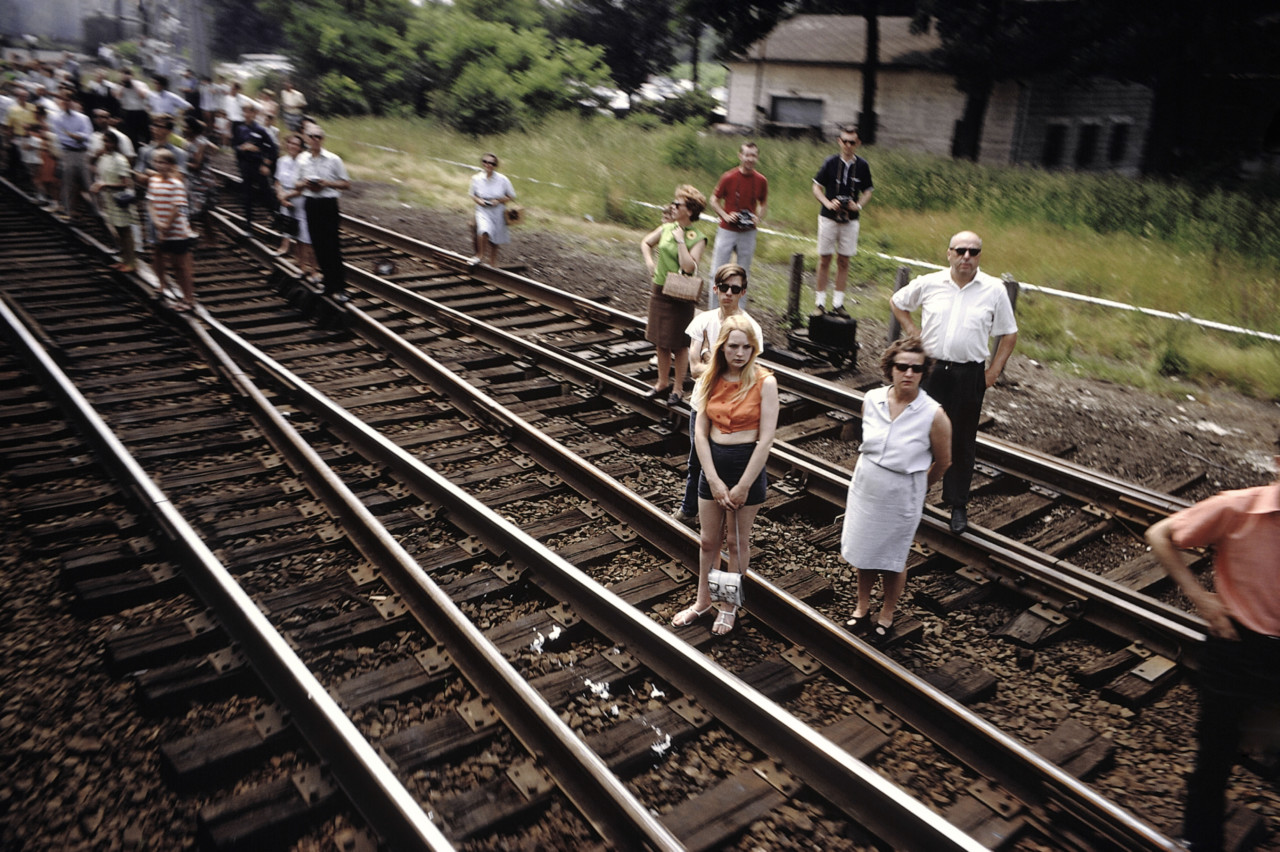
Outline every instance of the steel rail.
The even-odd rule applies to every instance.
[[[902,715],[919,730],[935,738],[965,762],[995,777],[1017,779],[1031,766],[1035,781],[1016,781],[1008,785],[1038,804],[1048,800],[1091,825],[1101,823],[1104,833],[1125,848],[1176,849],[1166,837],[1100,797],[1087,787],[918,679],[890,680],[877,697],[896,713],[895,694],[911,694],[918,711],[909,709]],[[817,613],[804,607],[780,610],[763,619],[782,635],[793,635],[798,631],[826,642],[823,662],[872,657],[862,646]],[[637,529],[658,530],[666,534],[655,538],[645,534],[653,543],[672,542],[671,533],[693,539],[688,531],[628,491],[585,477],[573,482],[580,490],[597,482],[593,496]],[[481,338],[519,340],[527,358],[535,345],[500,330],[488,329],[459,313],[353,267],[351,271],[371,293],[415,312],[430,304],[430,311],[459,315],[441,324],[459,323],[465,332]],[[784,464],[803,469],[809,485],[820,485],[839,502],[847,487],[848,473],[835,476],[836,466],[811,464],[799,454],[788,456],[785,450],[777,454]],[[412,367],[413,360],[424,355],[389,332],[377,332],[405,367],[424,381],[433,380]],[[939,512],[936,518],[926,518],[926,524],[936,528],[939,549],[956,546]],[[830,666],[857,688],[862,688],[857,665]],[[752,588],[769,589],[772,594],[787,597],[753,571],[748,574]],[[946,724],[940,724],[934,715],[935,699],[950,706]],[[491,406],[480,402],[473,410],[477,419],[491,420]],[[619,502],[636,501],[640,506],[622,516]],[[684,555],[675,544],[662,544],[675,559]],[[962,560],[977,548],[962,545],[964,552],[953,551]],[[501,425],[507,435],[517,424],[517,419]],[[892,664],[876,655],[885,671],[892,671]],[[1051,577],[1070,589],[1069,578]],[[600,370],[600,381],[608,382],[608,374]],[[1012,556],[1004,556],[1013,564],[1022,561]],[[594,368],[578,365],[575,372]],[[1176,633],[1177,624],[1168,625]],[[810,647],[812,641],[799,642]]]
[[[1084,619],[1112,633],[1143,644],[1166,657],[1185,660],[1187,648],[1201,644],[1209,634],[1204,619],[1098,575],[1067,560],[1051,556],[977,524],[959,536],[950,531],[947,513],[927,505],[917,535],[932,548],[959,562],[983,568],[987,574],[1001,580],[1007,587],[1024,596],[1035,592],[1069,616]],[[807,489],[837,503],[844,501],[852,471],[796,453],[791,447],[775,445],[774,452],[780,465],[804,482]],[[1034,590],[1026,587],[1027,579],[1037,584]]]
[[[787,755],[787,769],[862,823],[870,832],[902,849],[979,850],[980,844],[825,737],[804,725],[766,696],[748,686],[506,520],[496,515],[410,454],[320,394],[313,393],[302,380],[251,345],[239,341],[215,320],[210,326],[224,342],[284,386],[297,405],[309,409],[366,456],[393,469],[416,495],[447,508],[451,522],[538,575],[540,583],[559,599],[570,604],[595,630],[621,643],[659,675],[702,702],[728,726],[775,755]],[[448,388],[446,395],[477,395],[448,370],[390,332],[382,333],[406,368],[420,378],[431,374]],[[520,418],[491,400],[468,406],[477,418],[504,424],[510,433],[527,427]],[[630,492],[599,470],[569,453],[575,468],[596,483],[611,482],[615,493]],[[367,328],[377,323],[348,304],[351,321]],[[554,446],[559,470],[568,451],[542,436],[545,446]],[[659,523],[675,523],[658,514]]]
[[[777,588],[760,574],[749,570],[750,589],[768,589],[765,606],[757,609],[752,594],[750,610],[776,631],[812,651],[815,639],[821,642],[823,663],[846,661],[828,668],[861,690],[866,669],[878,672],[882,679],[874,697],[896,714],[898,690],[908,697],[904,719],[972,767],[1001,780],[1012,779],[1008,787],[1039,806],[1051,802],[1126,849],[1172,850],[1178,848],[1168,838],[977,716],[935,688],[854,639],[823,616]],[[548,470],[555,471],[581,493],[589,495],[634,530],[659,528],[669,534],[650,542],[663,542],[671,558],[680,560],[696,547],[697,538],[691,531],[583,459],[578,458],[473,387],[359,310],[353,311],[353,323],[387,348],[401,365],[448,396],[452,402],[495,427]],[[649,655],[635,648],[631,649],[650,666]],[[816,789],[823,790],[802,773],[789,766]],[[611,614],[603,612],[599,618],[608,625]],[[941,707],[943,722],[933,718]],[[584,612],[587,621],[597,622]]]
[[[684,846],[646,809],[529,684],[392,535],[246,377],[242,380],[279,441],[278,445],[341,523],[356,545],[426,631],[446,647],[459,672],[491,702],[531,755],[553,767],[556,782],[613,849],[681,850]],[[305,395],[313,401],[320,395],[208,314],[202,316],[213,336],[274,377],[285,376],[291,396]],[[443,504],[456,513],[468,502],[468,515],[488,510],[458,490]]]
[[[993,575],[1006,577],[1006,585],[1024,595],[1032,591],[1023,586],[1027,578],[1038,584],[1038,592],[1068,612],[1174,659],[1185,658],[1185,646],[1202,642],[1208,633],[1204,620],[1101,577],[1067,561],[1055,558],[976,525],[960,538],[951,533],[939,510],[927,506],[920,535],[936,550],[962,562],[984,566]],[[553,374],[565,374],[594,389],[600,395],[620,404],[666,408],[642,396],[633,381],[575,355],[505,331],[366,271],[349,266],[348,279],[388,303],[495,346],[512,355],[532,363]],[[798,474],[808,490],[842,506],[852,473],[778,440],[769,459],[770,472],[784,476]],[[661,526],[646,518],[645,537],[652,541],[682,527],[664,516]],[[477,420],[492,421],[481,403],[472,403]]]
[[[444,852],[453,848],[324,688],[183,517],[69,379],[15,315],[8,295],[0,296],[0,318],[4,323],[4,330],[87,437],[133,499],[152,517],[183,563],[183,575],[217,614],[221,625],[239,646],[265,685],[287,709],[302,734],[328,765],[352,803],[396,848]]]
[[[996,468],[1066,493],[1084,502],[1099,502],[1140,522],[1150,523],[1190,505],[1187,501],[994,437],[978,435],[978,459]],[[575,316],[581,316],[634,332],[643,331],[646,320],[512,272],[487,266],[470,265],[463,256],[357,218],[343,214],[344,226],[353,232],[411,254],[428,257],[473,278],[507,292],[516,292]],[[765,361],[778,377],[780,388],[826,406],[860,417],[863,393],[785,366]]]
[[[1011,788],[1018,791],[1030,802],[1041,805],[1050,801],[1125,848],[1170,850],[1175,847],[1155,830],[1096,794],[1092,790],[914,676],[901,672],[905,677],[882,690],[878,697],[895,713],[894,689],[908,690],[915,698],[910,721],[972,766],[1001,779],[1014,778]],[[433,385],[474,417],[490,423],[548,470],[554,470],[576,489],[601,503],[609,512],[637,530],[659,529],[664,535],[652,540],[678,561],[696,547],[693,533],[584,460],[565,455],[562,447],[461,380],[363,312],[352,309],[352,322],[388,349],[396,360],[416,377]],[[869,658],[891,679],[897,667],[806,606],[768,608],[758,614],[753,604],[751,611],[784,636],[788,625],[801,620],[808,635],[823,635],[827,659]],[[682,688],[690,689],[650,658],[666,661],[663,649],[644,650],[634,638],[628,644],[638,657]],[[565,589],[562,594],[605,634],[616,619],[612,610],[594,616]],[[748,572],[752,588],[767,589],[781,600],[788,597],[755,572]],[[913,712],[934,702],[945,708],[950,724],[937,724],[927,711]],[[861,689],[856,670],[847,665],[830,669]],[[789,766],[812,787],[828,795],[827,787]],[[734,722],[735,729],[747,730],[745,725]],[[982,747],[967,745],[979,741]]]

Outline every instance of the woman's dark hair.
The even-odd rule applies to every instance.
[[[918,353],[924,356],[924,364],[926,368],[924,375],[928,375],[928,370],[934,361],[926,353],[922,340],[918,337],[908,337],[895,340],[885,349],[881,357],[880,365],[886,382],[892,383],[892,373],[894,360],[900,353]]]

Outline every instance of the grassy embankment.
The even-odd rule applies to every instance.
[[[1156,182],[982,167],[871,147],[862,152],[871,162],[877,188],[867,212],[851,279],[860,284],[854,314],[883,321],[897,263],[873,257],[871,251],[944,263],[946,241],[957,230],[974,229],[984,237],[983,269],[993,274],[1011,273],[1020,281],[1280,334],[1280,204]],[[357,178],[396,183],[402,203],[463,211],[469,171],[433,158],[475,164],[484,150],[497,151],[530,216],[528,226],[576,235],[586,249],[612,255],[637,256],[636,242],[657,220],[656,210],[632,202],[665,203],[678,183],[691,183],[707,193],[721,172],[735,163],[737,141],[680,128],[645,126],[635,122],[561,117],[532,132],[476,140],[423,120],[358,119],[329,121],[330,139]],[[1186,390],[1186,381],[1225,385],[1261,398],[1280,398],[1280,344],[1024,291],[1019,302],[1020,353],[1069,371],[1161,391]],[[835,145],[761,139],[761,169],[770,179],[769,227],[797,237],[761,235],[752,294],[780,311],[786,304],[787,264],[793,252],[805,253],[807,270],[814,267],[815,204],[809,191],[813,172]],[[355,138],[409,152],[411,157],[351,143]]]

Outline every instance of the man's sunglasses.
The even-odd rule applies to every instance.
[[[722,293],[729,292],[734,294],[738,294],[742,292],[744,288],[743,285],[723,283],[716,284],[716,289]]]

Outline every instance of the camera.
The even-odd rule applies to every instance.
[[[735,217],[735,223],[739,228],[746,229],[753,229],[757,226],[754,218],[750,211],[746,210],[739,210]]]
[[[843,223],[850,221],[850,208],[853,203],[853,196],[843,195],[838,195],[833,200],[840,206],[835,212],[835,221]]]

